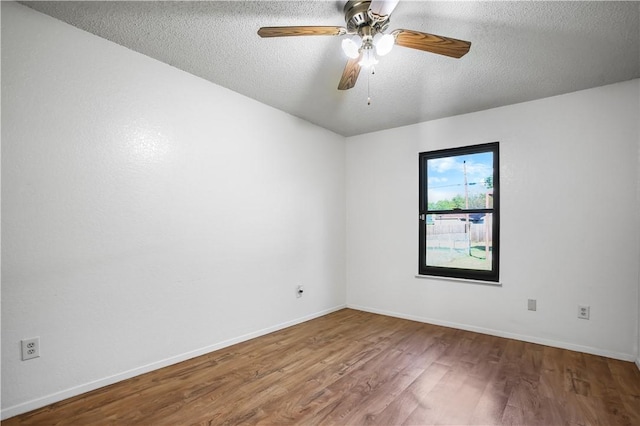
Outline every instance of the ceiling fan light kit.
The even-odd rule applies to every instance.
[[[344,7],[346,27],[332,26],[300,26],[278,27],[263,27],[258,30],[258,34],[262,37],[280,37],[313,35],[352,36],[342,41],[342,51],[349,57],[338,86],[338,90],[348,90],[355,86],[361,67],[370,67],[378,63],[376,55],[383,56],[389,53],[394,45],[430,52],[456,58],[464,56],[470,50],[471,42],[411,30],[397,29],[385,34],[389,24],[389,17],[397,5],[398,0],[348,0]]]

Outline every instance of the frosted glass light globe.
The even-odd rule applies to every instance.
[[[359,49],[359,44],[351,38],[347,38],[342,41],[342,48],[344,52],[348,57],[353,59],[357,58],[360,54]]]
[[[395,43],[395,37],[391,34],[385,34],[380,36],[376,41],[374,38],[374,43],[376,48],[376,52],[379,56],[383,56],[389,53],[392,49]],[[379,34],[375,36],[377,37]]]
[[[376,58],[374,53],[373,53],[372,49],[367,49],[363,54],[361,59],[359,62],[360,67],[368,68],[378,63],[378,61]]]

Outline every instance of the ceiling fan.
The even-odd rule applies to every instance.
[[[388,32],[389,18],[399,0],[350,0],[345,3],[344,9],[346,28],[339,26],[296,26],[262,27],[257,32],[262,37],[313,36],[352,36],[342,41],[343,52],[349,57],[338,86],[339,90],[351,89],[356,83],[361,67],[367,68],[377,63],[376,55],[382,56],[389,52],[394,45],[417,49],[456,58],[460,58],[470,50],[471,42],[456,39],[412,30],[398,29]]]

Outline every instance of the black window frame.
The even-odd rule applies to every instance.
[[[423,152],[419,153],[419,275],[454,278],[493,282],[499,282],[500,222],[500,189],[499,166],[499,141],[482,144]],[[491,270],[468,269],[437,266],[428,266],[426,257],[427,215],[450,214],[472,214],[474,213],[491,213],[493,222],[492,231],[492,265]],[[428,210],[428,187],[427,160],[472,154],[484,153],[493,152],[493,207],[481,209],[477,208],[444,210]]]

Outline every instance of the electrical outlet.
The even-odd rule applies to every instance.
[[[531,311],[536,311],[537,309],[537,303],[536,299],[528,299],[528,310]]]
[[[590,306],[583,305],[579,305],[578,308],[578,318],[580,319],[584,319],[589,320],[590,318]]]
[[[40,346],[39,337],[29,339],[21,340],[22,356],[22,361],[27,360],[39,357],[40,355]]]
[[[296,297],[298,298],[302,297],[302,296],[304,292],[304,287],[302,285],[298,285],[296,291]]]

